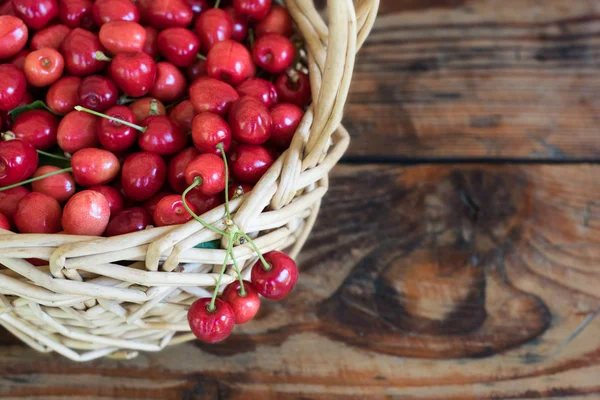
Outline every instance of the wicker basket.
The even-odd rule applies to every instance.
[[[183,225],[155,228],[116,237],[104,238],[68,235],[16,234],[0,229],[0,262],[5,268],[0,270],[0,325],[41,353],[55,351],[75,361],[86,361],[101,357],[132,358],[140,351],[158,351],[167,346],[194,339],[187,322],[187,309],[196,298],[210,296],[222,267],[226,250],[194,248],[199,243],[220,238],[194,220]],[[371,29],[378,7],[378,0],[328,0],[329,27],[323,20],[311,0],[285,0],[286,4],[306,42],[313,99],[313,104],[306,113],[289,149],[279,158],[250,193],[231,202],[232,219],[245,232],[252,232],[257,246],[264,252],[276,249],[287,249],[292,257],[296,256],[309,235],[328,185],[328,173],[345,151],[349,142],[349,135],[340,124],[353,70],[355,55]],[[247,243],[233,249],[246,280],[257,256]],[[201,218],[217,227],[223,229],[224,205],[205,213]],[[221,284],[226,285],[236,278],[235,270],[228,268]],[[29,257],[49,260],[48,266],[36,267],[28,262]]]

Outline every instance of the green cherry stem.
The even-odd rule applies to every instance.
[[[159,115],[158,105],[158,101],[156,99],[152,99],[149,104],[149,109],[148,113],[150,116],[154,116]]]
[[[271,269],[271,265],[267,263],[262,254],[258,248],[255,243],[246,233],[242,232],[240,232],[240,234],[244,239],[248,241],[256,253],[263,264],[264,269],[267,271]]]
[[[241,297],[245,297],[246,293],[243,281],[239,267],[236,258],[234,257],[233,250],[230,255],[232,259],[236,273],[237,273],[240,284],[240,289],[238,293]]]
[[[40,150],[35,150],[39,153],[37,154],[43,155],[47,157],[61,160],[65,161],[69,161],[70,160],[66,157],[55,154],[50,153]]]
[[[193,183],[183,192],[182,197],[182,201],[185,208],[192,217],[201,224],[208,229],[220,235],[229,236],[226,232],[220,230],[204,221],[197,215],[191,209],[187,203],[186,196],[191,190],[202,183],[201,179],[197,176]]]
[[[67,172],[72,172],[72,168],[70,167],[66,168],[55,171],[36,177],[10,185],[6,186],[0,188],[0,192],[27,184],[47,178],[56,175]]]
[[[113,59],[107,56],[102,52],[100,51],[96,51],[94,54],[94,58],[99,61],[102,61],[109,62]]]
[[[227,219],[231,220],[230,210],[229,205],[229,192],[228,194],[229,188],[229,172],[227,159],[222,142],[216,145],[222,156],[224,162],[225,170],[225,207],[226,215]]]
[[[254,46],[255,40],[255,36],[254,29],[250,28],[248,32],[250,46],[251,50]]]
[[[222,278],[225,272],[227,263],[232,251],[234,239],[232,236],[228,235],[228,239],[229,239],[227,248],[226,253],[223,264],[222,269],[219,276],[212,296],[211,301],[207,309],[211,312],[215,310],[215,303],[218,292],[221,285]]]
[[[219,8],[219,7],[221,0],[217,0],[215,3],[214,8]]]
[[[206,61],[207,59],[207,57],[199,53],[197,55],[196,53],[196,58],[202,60]]]
[[[93,110],[80,106],[74,106],[75,110],[82,112],[84,112],[113,121],[114,121],[137,130],[143,133],[144,132],[146,131],[146,127],[144,127],[125,121],[121,119],[115,118]]]

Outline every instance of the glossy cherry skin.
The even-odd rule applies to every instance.
[[[192,125],[192,139],[197,149],[202,153],[211,153],[219,155],[220,151],[216,146],[221,143],[225,152],[231,147],[232,136],[230,128],[226,121],[222,119],[219,115],[208,112],[198,114],[193,120]]]
[[[5,216],[12,222],[15,214],[17,210],[17,206],[21,199],[31,191],[24,186],[18,186],[11,189],[0,191],[0,212]]]
[[[146,229],[149,226],[153,224],[152,216],[142,207],[134,207],[126,209],[114,214],[111,211],[111,215],[114,215],[107,226],[105,234],[109,237],[121,235]]]
[[[229,112],[228,121],[232,131],[233,139],[240,143],[251,144],[260,144],[264,143],[270,138],[272,127],[272,119],[269,110],[261,101],[254,97],[248,96],[244,96],[235,101],[232,105]]]
[[[293,64],[296,54],[295,47],[291,40],[284,36],[277,34],[269,33],[257,39],[252,51],[253,60],[257,65],[266,71],[273,74],[280,74],[286,71]]]
[[[274,159],[265,147],[258,145],[250,145],[240,144],[234,147],[229,156],[231,172],[236,180],[245,183],[253,185],[256,184],[273,163]]]
[[[279,251],[272,251],[264,255],[264,260],[269,264],[268,271],[260,260],[254,265],[251,271],[251,281],[257,291],[264,297],[273,300],[280,300],[287,296],[293,289],[298,279],[298,270],[295,262],[287,255]]]
[[[61,120],[58,126],[57,133],[57,141],[60,148],[64,151],[71,154],[85,148],[97,147],[99,143],[96,126],[96,122],[98,118],[93,115],[84,112],[72,111],[65,115]]]
[[[146,34],[146,39],[143,47],[143,51],[150,55],[154,60],[158,55],[158,38],[159,32],[156,28],[149,26],[144,27]]]
[[[17,138],[29,143],[37,149],[42,150],[48,149],[56,145],[57,141],[57,136],[58,118],[46,110],[34,109],[19,114],[15,120],[13,127],[13,132]]]
[[[250,96],[258,99],[269,109],[276,105],[278,101],[278,97],[277,90],[271,82],[260,78],[249,78],[235,88],[240,96]]]
[[[63,211],[62,220],[62,225],[65,233],[70,234],[96,236],[102,235],[108,224],[110,217],[110,210],[108,202],[101,193],[91,190],[84,190],[74,195],[66,204]]]
[[[266,17],[256,24],[255,29],[255,33],[258,38],[269,33],[273,33],[289,37],[293,34],[293,21],[287,9],[278,5],[273,5]]]
[[[235,89],[231,85],[213,78],[207,77],[202,77],[193,82],[189,89],[189,96],[194,107],[198,113],[205,112],[210,112],[215,113],[223,117],[227,114],[230,106],[239,96]]]
[[[75,28],[66,36],[61,46],[61,52],[64,58],[67,72],[72,75],[79,76],[84,76],[94,74],[102,71],[107,66],[107,62],[99,60],[95,57],[96,52],[102,52],[103,48],[99,40],[98,36],[91,32],[80,28]]]
[[[280,103],[271,109],[271,116],[273,123],[270,140],[268,142],[279,148],[284,149],[288,148],[297,129],[304,115],[304,111],[299,107],[290,103]]]
[[[230,185],[228,189],[229,199],[230,200],[240,197],[252,191],[253,187],[252,185],[244,184],[245,183],[242,183],[238,184],[234,184]]]
[[[63,172],[63,173],[45,178],[32,183],[32,191],[46,194],[55,199],[61,204],[65,202],[74,194],[76,189],[75,182],[72,175],[67,172]],[[55,166],[47,165],[38,168],[33,175],[34,178],[60,170],[60,168]]]
[[[167,169],[165,162],[158,154],[147,152],[138,152],[130,155],[124,162],[121,174],[122,178],[121,182],[124,193],[130,199],[134,201],[143,201],[148,199],[160,191],[166,179]]]
[[[188,311],[188,320],[192,333],[200,340],[207,343],[216,343],[225,340],[231,333],[235,325],[235,316],[229,304],[218,298],[215,300],[215,310],[209,311],[207,307],[210,305],[211,298],[202,298],[197,300],[193,303]]]
[[[6,15],[0,15],[0,60],[6,60],[18,54],[26,45],[28,38],[28,29],[24,22],[21,19],[14,16]]]
[[[197,114],[193,105],[190,100],[183,100],[171,109],[169,114],[169,118],[174,122],[179,125],[181,129],[185,132],[192,132],[192,127],[193,119]]]
[[[185,27],[191,24],[193,17],[193,13],[191,7],[183,0],[153,0],[150,4],[147,10],[147,17],[150,24],[158,29],[163,29],[171,27]]]
[[[16,16],[22,19],[28,27],[35,30],[39,30],[46,26],[50,21],[58,16],[58,5],[56,0],[12,0],[13,6]]]
[[[202,183],[195,188],[199,193],[206,195],[214,195],[223,191],[225,187],[225,166],[221,157],[213,154],[201,154],[192,160],[185,169],[186,184],[190,185],[199,177]]]
[[[247,48],[243,45],[232,40],[227,40],[218,43],[213,46],[208,53],[206,63],[207,72],[208,76],[228,83],[232,85],[236,85],[255,75],[256,69],[251,56]]]
[[[252,284],[247,281],[243,281],[245,293],[244,297],[240,295],[241,284],[238,279],[228,285],[223,292],[222,299],[230,305],[234,314],[236,324],[245,324],[254,318],[260,307],[260,299],[258,293]]]
[[[77,184],[86,187],[101,185],[108,183],[115,179],[119,172],[120,168],[120,164],[118,158],[112,153],[106,150],[93,148],[85,148],[74,153],[71,159],[71,163],[74,178]]]
[[[29,84],[36,87],[43,87],[48,86],[57,81],[62,75],[64,68],[64,60],[62,56],[57,50],[50,48],[41,48],[43,49],[36,50],[27,55],[24,65],[24,73]]]
[[[301,72],[297,72],[292,80],[287,74],[281,74],[277,79],[275,83],[280,101],[295,104],[301,107],[307,106],[312,100],[310,81],[309,76]]]
[[[183,204],[182,197],[179,195],[168,195],[159,201],[153,215],[155,226],[162,226],[177,225],[185,223],[194,218],[185,208]],[[196,215],[198,213],[193,204],[187,204]]]
[[[151,115],[166,115],[166,110],[163,103],[159,100],[151,97],[148,97],[137,100],[130,105],[130,108],[133,112],[135,116],[137,124],[141,124],[145,118]],[[153,100],[155,103],[155,110],[156,114],[152,114],[152,106]]]
[[[18,139],[0,142],[0,187],[6,186],[20,182],[30,177],[37,168],[38,162],[38,155],[34,147],[30,144]]]
[[[165,58],[173,64],[180,67],[187,67],[195,60],[200,48],[200,40],[193,32],[187,29],[179,27],[174,27],[165,29],[159,33],[157,41],[158,50]]]
[[[93,5],[92,12],[93,19],[96,25],[100,27],[107,22],[118,20],[139,22],[140,18],[140,13],[135,3],[130,0],[96,0]]]
[[[224,203],[223,202],[222,198],[219,194],[211,195],[206,195],[202,194],[195,190],[191,190],[186,196],[186,202],[193,205],[197,211],[197,215],[201,215]]]
[[[190,162],[200,154],[194,147],[188,147],[180,152],[171,159],[168,164],[167,181],[171,189],[176,193],[181,194],[188,186],[185,177],[185,169]]]
[[[71,28],[81,27],[90,30],[94,25],[92,14],[92,10],[93,4],[91,0],[59,0],[59,18],[62,23]]]
[[[46,103],[52,111],[58,114],[65,114],[73,110],[74,108],[79,102],[78,90],[81,83],[81,78],[72,76],[65,76],[52,84],[48,90],[46,97]]]
[[[229,16],[231,20],[232,24],[232,32],[231,39],[239,42],[243,42],[246,38],[249,23],[247,17],[236,12],[236,10],[232,7],[226,7],[225,10]]]
[[[207,10],[211,7],[208,0],[185,0],[186,2],[190,7],[194,15],[195,16],[196,16]]]
[[[112,152],[121,152],[126,150],[133,146],[136,142],[138,137],[138,130],[115,121],[102,118],[97,119],[97,132],[100,143],[104,148]],[[135,114],[127,107],[122,105],[118,105],[111,108],[104,113],[108,116],[126,121],[131,123],[135,123]]]
[[[206,67],[206,61],[201,59],[197,59],[186,68],[186,75],[189,81],[192,82],[201,77],[207,76]]]
[[[259,21],[265,18],[268,14],[271,7],[271,0],[233,0],[233,6],[237,12],[241,15],[245,15],[250,18]]]
[[[223,10],[216,8],[212,8],[199,15],[194,26],[194,30],[200,39],[202,44],[202,48],[206,51],[210,50],[216,43],[230,39],[233,32],[233,24],[228,14]]]
[[[153,86],[149,94],[153,97],[158,99],[165,103],[170,103],[179,99],[185,95],[187,88],[187,82],[185,77],[181,71],[174,65],[168,62],[160,62],[156,64],[156,78]]]
[[[123,209],[125,205],[124,203],[124,199],[120,192],[116,189],[110,186],[102,185],[89,187],[89,190],[95,191],[102,194],[108,202],[111,215],[115,215]]]
[[[132,21],[115,20],[103,24],[99,32],[99,39],[101,43],[111,54],[126,53],[132,53],[142,51],[146,41],[146,31],[142,25]]]
[[[25,95],[27,85],[24,73],[17,67],[11,64],[0,64],[0,75],[3,79],[0,79],[0,111],[9,111],[18,106]]]
[[[118,89],[113,81],[101,75],[92,75],[90,76],[84,77],[78,89],[79,105],[97,111],[102,112],[108,109],[117,103],[119,94]]]
[[[111,75],[121,90],[130,97],[140,97],[146,95],[151,89],[154,83],[156,76],[156,66],[154,61],[146,52],[140,52],[136,53],[121,53],[116,55],[111,62],[110,69]]]
[[[30,46],[29,46],[31,50],[37,50],[45,48],[50,48],[58,50],[65,38],[71,30],[68,26],[60,24],[49,26],[35,33],[31,39]]]
[[[61,222],[62,210],[60,205],[57,200],[47,194],[32,192],[23,197],[19,203],[14,218],[14,222],[18,230],[22,233],[58,233],[61,229]]]
[[[172,194],[174,194],[170,192],[159,192],[151,197],[147,200],[143,202],[143,207],[149,214],[151,221],[155,211],[158,204],[163,198]]]
[[[148,116],[141,124],[147,129],[139,137],[138,144],[143,151],[150,151],[163,156],[172,155],[184,149],[187,143],[187,139],[186,135],[177,124],[173,123],[168,117],[162,116]]]
[[[11,227],[11,224],[8,218],[1,213],[0,214],[0,229],[6,230],[10,231]]]

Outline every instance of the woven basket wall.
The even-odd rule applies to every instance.
[[[56,352],[75,361],[85,361],[105,356],[120,358],[134,357],[138,351],[159,351],[167,346],[194,339],[187,322],[187,308],[199,297],[210,297],[225,256],[225,249],[195,249],[196,244],[218,239],[217,235],[193,220],[183,225],[156,228],[111,238],[88,237],[69,235],[16,234],[0,230],[0,299],[0,325],[40,352]],[[308,56],[313,102],[301,123],[290,147],[274,164],[250,193],[231,202],[232,219],[243,231],[251,233],[262,252],[278,249],[285,250],[294,258],[308,237],[316,219],[321,201],[328,188],[328,173],[341,157],[349,144],[349,135],[340,124],[353,70],[356,52],[362,45],[374,22],[380,0],[329,0],[327,5],[328,25],[322,19],[312,0],[285,0],[286,5],[305,40]],[[249,279],[250,268],[257,258],[248,243],[234,248],[244,279]],[[224,207],[220,206],[201,216],[206,221],[223,230]],[[48,260],[48,266],[36,267],[28,262],[29,257]],[[231,266],[222,280],[226,286],[237,277]]]

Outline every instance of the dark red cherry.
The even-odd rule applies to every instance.
[[[101,193],[91,190],[84,190],[74,195],[67,203],[64,208],[62,218],[62,225],[65,233],[70,234],[80,235],[99,236],[103,234],[108,224],[110,217],[110,209],[107,201]]]
[[[26,111],[18,115],[14,122],[13,128],[13,132],[17,138],[29,143],[37,149],[42,150],[48,149],[56,145],[57,141],[57,136],[58,118],[46,110],[35,109]]]
[[[149,116],[141,123],[145,127],[145,131],[139,137],[138,143],[141,149],[145,151],[149,151],[163,156],[175,154],[185,148],[187,141],[187,136],[181,129],[166,116]]]
[[[12,222],[15,214],[17,210],[17,206],[21,199],[31,191],[24,186],[18,186],[13,188],[1,191],[0,192],[0,213],[4,214]],[[2,161],[0,161],[0,170],[2,167]],[[0,171],[0,175],[2,174]],[[0,186],[2,186],[1,182]],[[0,152],[1,155],[1,149]]]
[[[271,0],[233,0],[233,6],[240,15],[244,15],[255,20],[259,21],[263,19],[267,16],[269,11],[271,7]]]
[[[0,187],[14,184],[22,181],[30,177],[36,169],[38,164],[38,155],[34,147],[30,144],[18,139],[0,142]]]
[[[102,185],[110,182],[115,179],[119,172],[120,168],[120,164],[118,158],[112,153],[106,150],[94,148],[85,148],[74,153],[71,159],[71,164],[74,178],[77,184],[87,187]]]
[[[272,127],[272,119],[268,109],[259,99],[249,96],[244,96],[235,101],[232,105],[229,113],[228,120],[234,140],[240,143],[251,144],[261,144],[266,142],[270,138]]]
[[[170,192],[159,192],[151,197],[147,200],[143,202],[143,208],[147,211],[150,216],[150,220],[151,219],[158,204],[162,198],[163,198],[174,193]]]
[[[206,67],[206,61],[202,59],[197,59],[186,68],[186,75],[189,81],[192,82],[201,77],[207,76]]]
[[[148,7],[147,12],[148,21],[150,24],[158,29],[162,29],[172,27],[185,27],[191,24],[193,16],[192,8],[183,0],[153,0]]]
[[[206,63],[207,73],[210,77],[235,85],[239,84],[245,80],[255,75],[256,71],[254,63],[248,49],[243,45],[232,40],[227,40],[218,43],[213,46],[208,53]]]
[[[114,214],[110,214],[115,216],[113,216],[106,229],[106,236],[111,237],[139,231],[146,229],[149,226],[153,224],[152,218],[148,212],[142,207],[134,207],[126,209]]]
[[[92,9],[93,5],[91,0],[59,0],[59,18],[61,22],[71,28],[75,28],[80,27],[89,30],[93,28],[94,24],[92,16]]]
[[[260,307],[260,299],[258,293],[252,284],[247,281],[243,281],[244,288],[244,292],[240,292],[242,287],[238,279],[228,285],[225,289],[223,293],[222,299],[230,305],[234,314],[236,324],[245,324],[254,318]]]
[[[1,213],[0,214],[0,229],[10,231],[11,229],[11,223],[8,218]]]
[[[62,118],[58,126],[57,133],[57,141],[60,148],[64,151],[71,154],[85,148],[97,147],[99,143],[96,126],[97,117],[90,114],[77,111],[71,111]]]
[[[15,66],[21,70],[23,70],[25,61],[25,59],[29,53],[31,53],[32,52],[28,49],[23,49],[12,58],[10,60],[10,64],[11,64]]]
[[[74,194],[76,189],[75,182],[71,173],[67,172],[59,173],[31,183],[32,191],[46,194],[55,199],[61,204],[65,202]],[[34,178],[48,174],[60,170],[57,166],[46,165],[38,168],[33,175]]]
[[[33,192],[22,198],[18,205],[14,218],[15,225],[21,233],[45,233],[47,234],[60,232],[61,226],[61,222],[62,210],[57,200],[46,194]]]
[[[81,83],[81,78],[72,76],[65,76],[51,85],[46,95],[46,103],[52,111],[58,114],[65,114],[73,110],[73,109],[79,102],[78,90]]]
[[[285,73],[280,75],[277,79],[275,85],[277,89],[280,102],[292,103],[302,107],[308,106],[312,99],[309,76],[301,72],[294,71],[291,73],[292,77]]]
[[[194,15],[195,16],[196,16],[207,10],[211,7],[208,0],[185,0],[186,2],[190,7]]]
[[[232,22],[232,32],[231,39],[239,42],[243,42],[246,38],[248,27],[249,22],[247,17],[236,12],[233,7],[226,7],[225,10],[229,16]]]
[[[250,96],[258,99],[269,109],[276,105],[278,101],[278,95],[275,86],[269,81],[259,78],[250,78],[236,87],[237,92],[241,96]]]
[[[288,37],[289,37],[293,34],[293,21],[287,9],[278,5],[273,5],[265,18],[258,22],[255,28],[255,33],[258,38],[266,34],[271,33],[279,34]]]
[[[136,53],[119,53],[113,59],[110,66],[110,71],[113,78],[121,90],[130,97],[140,97],[146,95],[151,89],[154,83],[156,76],[156,66],[154,61],[151,56],[144,52],[138,52]]]
[[[279,251],[272,251],[263,255],[264,259],[269,265],[265,267],[260,259],[252,268],[251,273],[251,281],[258,293],[267,298],[273,300],[278,300],[282,299],[288,295],[294,287],[298,278],[298,270],[295,262],[287,255]]]
[[[139,22],[140,18],[140,13],[135,3],[130,0],[96,0],[92,8],[92,13],[95,24],[100,27],[105,23],[112,21],[119,20]]]
[[[234,184],[230,185],[228,189],[229,199],[230,200],[240,197],[250,192],[253,188],[253,186],[251,185],[241,183],[239,184]]]
[[[216,146],[221,143],[224,151],[227,152],[231,145],[232,136],[230,128],[226,121],[216,114],[208,112],[198,114],[193,120],[192,125],[192,137],[195,147],[202,153],[207,153],[220,154],[220,149]]]
[[[186,184],[191,185],[198,178],[200,178],[201,182],[195,190],[204,195],[212,195],[217,194],[223,191],[225,187],[225,167],[222,157],[212,154],[201,154],[192,160],[186,167],[185,172]]]
[[[138,152],[130,155],[124,162],[121,175],[122,177],[121,183],[125,194],[128,198],[134,201],[143,201],[148,199],[160,191],[165,181],[167,170],[165,162],[158,154],[147,152]]]
[[[233,148],[229,156],[231,172],[236,180],[245,183],[253,185],[256,184],[273,163],[274,160],[269,152],[265,147],[258,145],[253,145],[239,144]]]
[[[257,39],[252,50],[253,61],[260,67],[270,73],[275,74],[280,74],[286,71],[293,64],[296,54],[295,47],[291,40],[284,36],[273,33],[263,35]]]
[[[233,27],[232,22],[228,14],[223,10],[216,8],[212,8],[200,14],[197,19],[194,26],[194,30],[200,39],[202,44],[203,51],[208,51],[217,43],[231,38],[233,31]]]
[[[207,343],[216,343],[225,340],[231,333],[235,325],[235,316],[229,304],[218,298],[215,301],[215,306],[213,311],[208,309],[211,302],[211,298],[202,298],[194,302],[188,311],[188,322],[192,332],[200,340]]]
[[[28,38],[28,29],[22,19],[9,15],[0,15],[0,60],[6,60],[18,54],[26,45]]]
[[[124,199],[121,193],[116,189],[110,186],[102,185],[89,187],[89,190],[95,191],[102,194],[108,202],[111,215],[114,215],[119,212],[124,208]]]
[[[187,88],[187,82],[182,72],[174,65],[168,62],[159,62],[155,65],[157,70],[155,82],[149,94],[153,97],[158,99],[165,103],[171,103],[185,96]]]
[[[181,194],[188,186],[185,177],[185,169],[190,162],[200,154],[194,147],[188,147],[177,154],[169,161],[167,175],[167,181],[171,189],[176,193]]]
[[[112,152],[121,152],[126,150],[133,146],[136,142],[138,137],[138,131],[131,127],[116,121],[103,118],[97,119],[97,132],[99,141],[102,147]],[[107,116],[126,121],[126,122],[135,123],[135,114],[127,107],[122,105],[118,105],[112,107],[105,112]]]
[[[116,104],[118,100],[118,88],[113,81],[101,75],[92,75],[84,78],[81,83],[78,89],[79,105],[100,112],[104,111]]]
[[[24,73],[29,84],[36,87],[43,87],[48,86],[57,81],[62,75],[64,68],[64,60],[61,54],[56,50],[52,48],[44,48],[33,51],[27,55],[24,65]]]
[[[107,62],[97,58],[96,53],[104,51],[97,35],[89,31],[79,28],[75,28],[66,36],[61,46],[61,52],[64,58],[66,70],[69,74],[79,76],[89,75],[100,72],[107,66]]]
[[[3,79],[0,79],[0,111],[9,111],[18,106],[24,97],[26,91],[27,85],[24,73],[17,67],[11,64],[0,64],[0,75]]]
[[[144,27],[146,34],[146,39],[144,44],[143,51],[150,55],[154,60],[158,55],[158,37],[159,33],[156,28],[149,26]]]
[[[186,200],[188,204],[193,204],[197,211],[197,215],[201,215],[209,211],[222,204],[224,202],[219,194],[211,195],[207,195],[200,193],[195,190],[191,190],[186,196]]]
[[[174,27],[165,29],[159,33],[157,41],[158,50],[166,59],[175,65],[181,67],[186,67],[193,63],[197,55],[200,48],[200,41],[196,35],[191,31],[187,29],[179,27]]]
[[[52,20],[58,16],[58,5],[56,0],[12,0],[12,3],[16,16],[22,19],[28,27],[35,30],[39,30],[47,25]]]
[[[271,114],[273,125],[269,142],[270,143],[279,148],[284,149],[288,148],[297,129],[304,115],[304,113],[302,109],[295,105],[290,103],[280,103],[271,109]]]
[[[35,33],[31,39],[30,45],[29,47],[33,50],[37,50],[45,48],[51,48],[57,50],[59,49],[66,36],[71,30],[68,26],[60,24],[49,26]]]
[[[160,100],[150,97],[146,97],[141,99],[137,100],[130,105],[130,108],[133,112],[136,118],[136,123],[141,124],[145,118],[151,115],[166,115],[166,110],[163,104]]]
[[[146,41],[146,30],[138,23],[131,21],[114,20],[103,24],[99,32],[99,39],[101,43],[111,54],[126,53],[133,53],[142,51]]]
[[[177,225],[185,223],[191,220],[193,217],[186,209],[183,204],[182,197],[179,195],[169,195],[159,201],[153,215],[153,219],[156,226],[162,226]],[[189,208],[196,214],[198,213],[193,204],[188,204]]]
[[[3,15],[16,16],[14,10],[12,3],[12,1],[8,1],[4,0],[6,1],[2,4],[0,4],[0,15]]]
[[[193,82],[189,89],[189,97],[197,112],[199,113],[208,111],[222,116],[226,115],[232,102],[240,97],[233,87],[226,83],[210,77],[202,77]]]
[[[193,105],[190,100],[183,100],[171,109],[169,114],[169,118],[174,122],[179,125],[181,129],[185,132],[192,132],[192,127],[193,119],[197,114]]]

